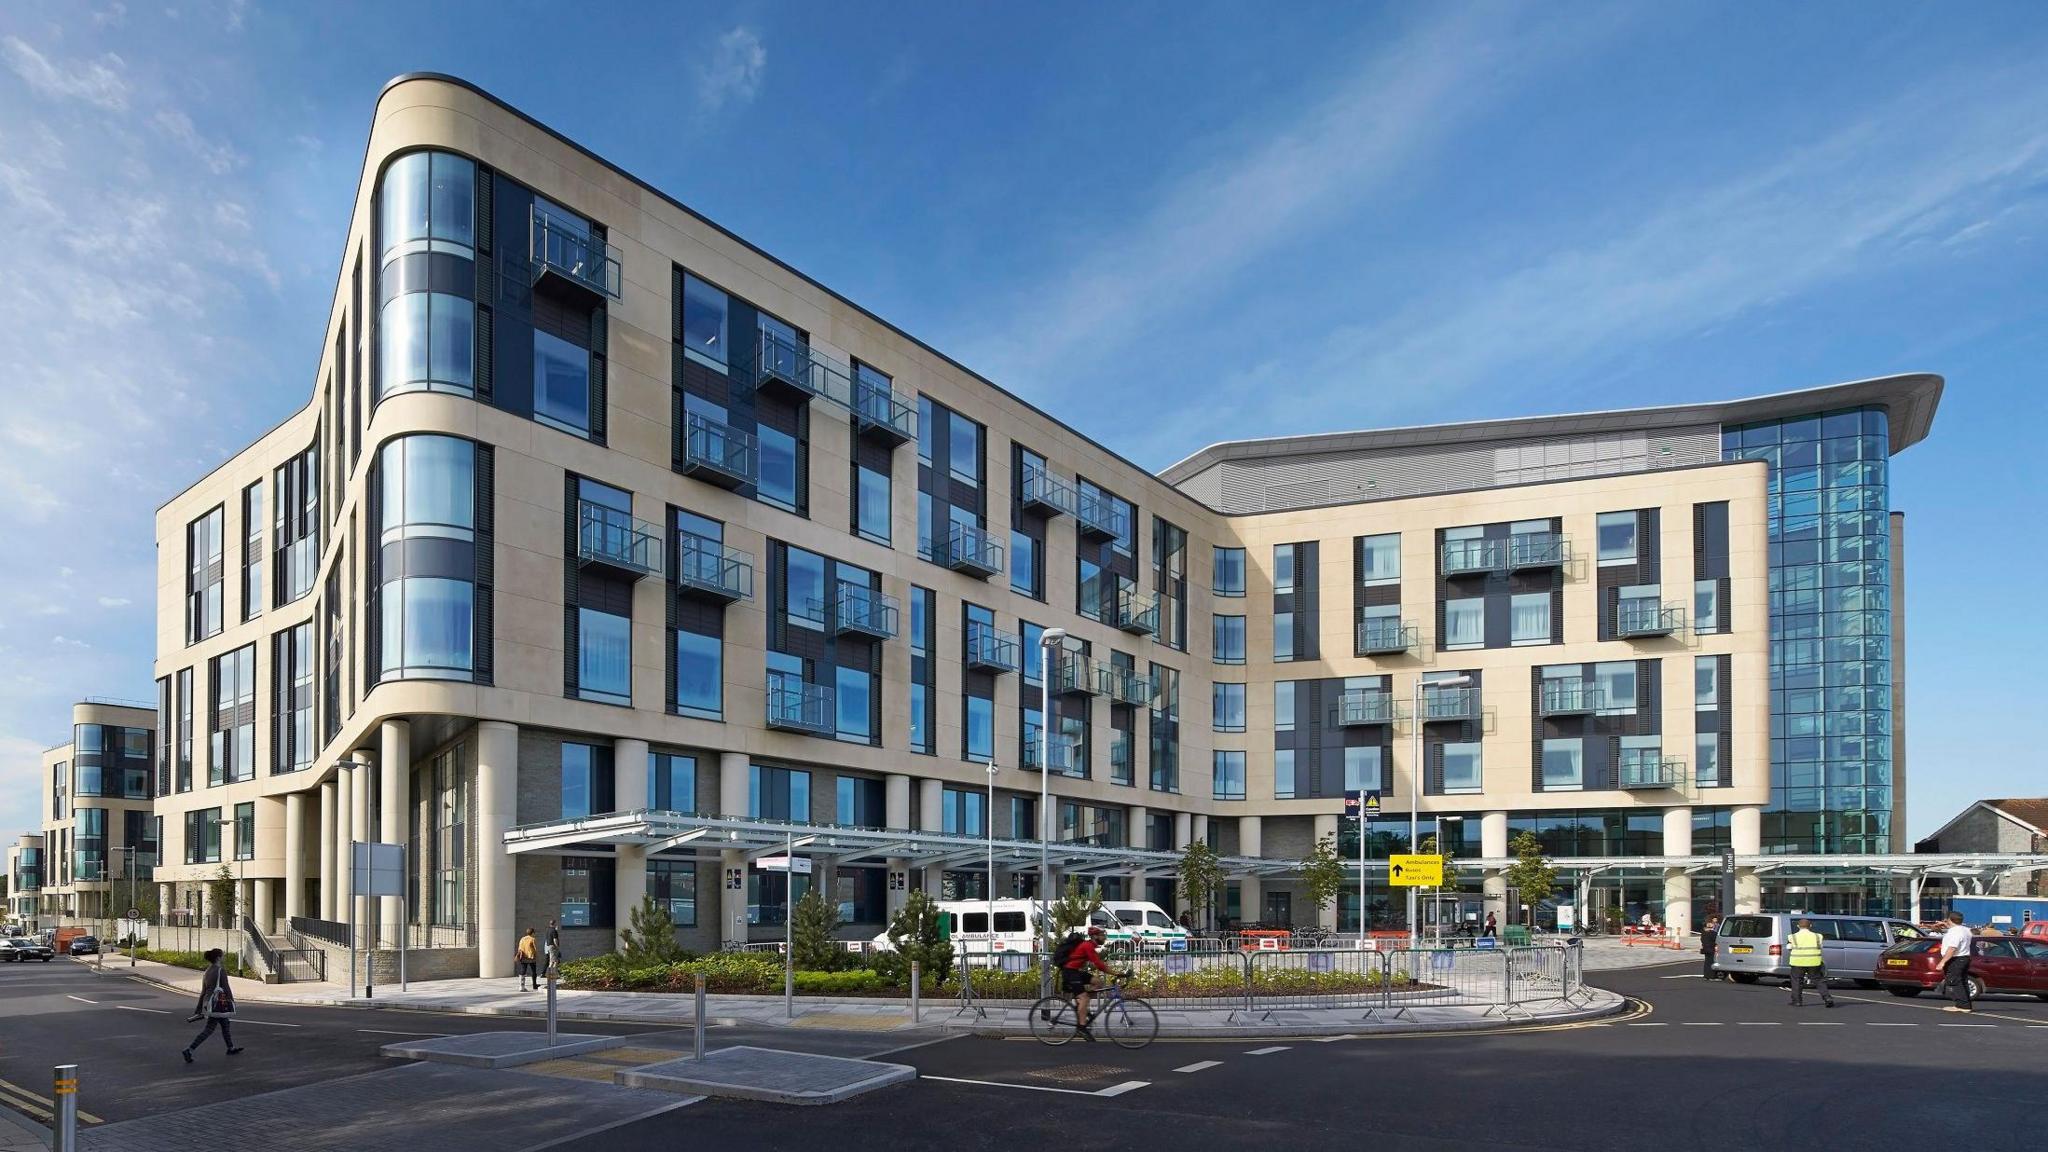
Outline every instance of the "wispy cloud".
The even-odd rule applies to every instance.
[[[54,61],[15,36],[0,37],[0,59],[38,95],[55,100],[75,100],[109,111],[122,111],[127,107],[129,88],[122,74],[126,67],[121,58],[110,53],[91,61]]]
[[[700,103],[706,111],[716,112],[731,104],[744,104],[751,101],[757,93],[767,62],[767,51],[755,29],[738,25],[720,36],[710,59],[700,70],[698,89]]]
[[[104,608],[115,608],[127,606],[133,601],[126,597],[98,596],[97,603]]]
[[[190,152],[211,172],[217,175],[224,175],[242,162],[242,157],[230,146],[208,139],[199,132],[188,114],[178,109],[165,109],[153,118],[153,125],[167,137]]]

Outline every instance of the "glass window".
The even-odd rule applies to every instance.
[[[711,719],[722,719],[722,638],[685,630],[677,630],[676,635],[677,669],[677,711],[682,714]]]
[[[911,750],[929,754],[932,750],[931,736],[927,718],[930,707],[928,689],[924,683],[912,681],[909,691],[910,726],[909,739]]]
[[[1481,744],[1477,742],[1445,743],[1442,747],[1444,771],[1444,791],[1448,794],[1465,794],[1478,793],[1483,790],[1483,773]]]
[[[380,229],[385,259],[411,251],[435,250],[473,257],[475,164],[465,157],[441,152],[415,152],[394,160],[385,170],[380,189]]]
[[[696,888],[697,870],[695,861],[654,858],[647,861],[647,895],[666,907],[672,923],[678,927],[694,927],[696,923]]]
[[[1277,749],[1275,755],[1274,798],[1279,799],[1293,798],[1296,792],[1295,749]]]
[[[1348,791],[1383,791],[1383,749],[1378,746],[1349,746],[1344,749],[1344,788]]]
[[[1296,705],[1296,681],[1277,681],[1274,686],[1274,730],[1279,731],[1293,731],[1295,727]]]
[[[561,818],[574,819],[616,811],[612,757],[613,751],[609,746],[564,742],[561,747]]]
[[[1542,779],[1545,790],[1569,790],[1583,787],[1583,740],[1578,738],[1544,740],[1542,754]]]
[[[891,543],[891,480],[890,475],[857,465],[856,531],[859,535],[883,544]]]
[[[1038,554],[1038,541],[1021,530],[1013,530],[1011,545],[1010,585],[1014,591],[1037,599],[1043,600],[1042,571]]]
[[[1695,745],[1695,779],[1697,787],[1718,787],[1720,783],[1720,739],[1718,733],[1705,732],[1696,734]]]
[[[756,429],[760,476],[756,492],[763,501],[793,511],[799,510],[798,478],[797,473],[798,447],[796,439],[789,433],[763,425]]]
[[[748,814],[750,818],[808,822],[811,818],[809,771],[749,765]]]
[[[1551,593],[1514,594],[1511,601],[1512,643],[1518,645],[1549,643],[1551,638]]]
[[[647,808],[651,810],[676,812],[688,814],[696,812],[696,757],[690,756],[650,752]]]
[[[631,704],[631,623],[630,618],[586,607],[578,607],[578,637],[579,649],[578,694],[581,698],[619,704]]]
[[[837,714],[836,733],[839,739],[868,744],[872,739],[871,701],[873,674],[863,669],[840,666],[836,668],[835,694]]]
[[[965,759],[977,762],[986,762],[992,758],[994,750],[993,722],[994,704],[992,699],[968,695],[966,702]]]
[[[1484,599],[1479,597],[1448,599],[1444,602],[1445,635],[1443,647],[1449,649],[1482,647],[1484,643]]]
[[[1368,585],[1398,584],[1401,574],[1400,535],[1395,533],[1364,537],[1361,542],[1364,567],[1361,576],[1361,583]]]
[[[933,533],[933,504],[931,494],[919,490],[917,497],[917,544],[919,555],[926,559],[936,559],[935,544]]]
[[[418,292],[395,296],[380,308],[378,382],[380,396],[419,390],[448,391],[467,395],[473,391],[475,344],[475,305],[468,299],[444,293]]]
[[[382,487],[385,543],[402,536],[442,535],[471,540],[474,527],[474,446],[468,441],[447,436],[416,435],[388,443],[381,454]]]
[[[1241,548],[1214,547],[1213,552],[1213,593],[1220,597],[1241,597],[1245,595],[1245,551]]]
[[[785,551],[784,611],[790,624],[813,629],[822,629],[826,623],[828,608],[825,598],[825,561],[819,554],[788,546]]]
[[[263,485],[260,480],[244,488],[242,504],[245,542],[243,552],[244,573],[242,617],[245,621],[259,616],[263,609],[263,554],[262,535],[264,520],[263,497]]]
[[[1711,656],[1695,657],[1695,702],[1697,708],[1710,709],[1718,705],[1718,657]]]
[[[1719,632],[1720,625],[1719,581],[1714,579],[1695,581],[1694,600],[1694,626],[1696,632]]]
[[[1214,619],[1213,662],[1220,664],[1245,664],[1245,616],[1216,615]]]
[[[1094,560],[1084,556],[1078,559],[1077,611],[1082,615],[1091,619],[1101,620],[1103,600],[1103,583],[1101,566]]]
[[[1279,663],[1294,660],[1294,614],[1290,612],[1279,612],[1274,615],[1274,660]]]
[[[1217,683],[1213,686],[1214,698],[1213,726],[1216,731],[1231,732],[1245,732],[1245,684]]]
[[[1603,706],[1600,714],[1604,715],[1633,712],[1637,705],[1637,669],[1634,661],[1601,662],[1594,666],[1596,684],[1601,693]]]
[[[936,433],[934,415],[935,406],[928,397],[921,395],[917,399],[918,417],[918,458],[920,463],[928,467],[933,465],[934,440]]]
[[[1023,620],[1020,624],[1021,632],[1021,647],[1022,677],[1026,683],[1037,684],[1040,678],[1040,670],[1044,659],[1043,626]]]
[[[1245,772],[1245,753],[1241,751],[1217,750],[1213,754],[1213,767],[1212,790],[1215,798],[1242,800],[1246,795]]]
[[[1601,565],[1634,563],[1637,556],[1637,513],[1633,511],[1600,513],[1597,518],[1598,561]]]
[[[383,673],[392,676],[434,676],[438,674],[467,674],[472,668],[473,585],[469,581],[434,577],[410,577],[385,583],[382,628]]]
[[[683,331],[685,353],[689,358],[724,372],[728,361],[727,321],[728,313],[728,297],[724,292],[690,275],[685,273]]]
[[[1294,591],[1295,575],[1296,545],[1291,544],[1276,546],[1274,550],[1274,590],[1276,594],[1286,594]]]
[[[949,412],[950,443],[949,448],[949,471],[955,479],[969,485],[978,485],[980,477],[980,444],[981,426],[956,412]]]

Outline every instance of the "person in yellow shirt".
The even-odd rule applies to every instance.
[[[1803,1006],[1803,992],[1809,980],[1817,987],[1825,1008],[1832,1009],[1836,1006],[1829,991],[1823,953],[1824,938],[1812,929],[1811,920],[1801,918],[1788,941],[1791,976],[1791,1006]]]
[[[535,930],[530,926],[518,943],[515,956],[517,973],[521,981],[520,990],[528,990],[530,977],[532,990],[538,990],[540,986],[540,979],[537,966],[538,954],[538,945]]]

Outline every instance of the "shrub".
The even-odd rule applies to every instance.
[[[136,958],[203,972],[209,966],[202,952],[157,950],[144,947],[135,951]],[[239,956],[227,953],[223,958],[224,968],[230,977],[241,977],[245,975]]]
[[[624,936],[623,958],[633,967],[642,967],[671,964],[687,958],[685,952],[675,940],[675,926],[666,905],[649,895],[630,913],[630,925]]]
[[[909,966],[913,959],[919,963],[922,979],[931,984],[944,983],[951,971],[953,953],[951,944],[941,939],[938,911],[929,895],[921,891],[913,890],[889,926],[888,934],[893,950],[878,953],[874,958],[875,967],[893,987],[907,987]]]
[[[826,900],[815,886],[797,901],[792,913],[791,934],[798,969],[816,972],[831,972],[854,966],[858,959],[839,945],[835,937],[840,924],[836,904]]]

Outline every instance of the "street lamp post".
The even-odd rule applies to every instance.
[[[1423,705],[1425,687],[1439,689],[1467,687],[1471,682],[1470,676],[1459,675],[1427,681],[1420,677],[1416,681],[1413,717],[1414,741],[1414,757],[1410,771],[1410,826],[1409,847],[1411,854],[1419,849],[1419,801],[1420,779],[1424,769],[1424,734],[1425,720]],[[1408,890],[1408,934],[1412,946],[1419,942],[1418,907],[1418,890],[1411,886]]]
[[[1464,815],[1447,815],[1439,813],[1435,815],[1436,826],[1435,837],[1437,854],[1440,858],[1447,855],[1443,841],[1443,824],[1448,823],[1461,823],[1464,819]],[[1442,910],[1441,897],[1441,884],[1436,891],[1435,902],[1436,923],[1435,927],[1437,940],[1440,945],[1442,937],[1441,914]]]
[[[1044,631],[1040,638],[1041,725],[1039,753],[1040,788],[1039,828],[1041,845],[1038,881],[1041,930],[1051,934],[1057,927],[1050,924],[1049,889],[1049,860],[1048,845],[1052,815],[1049,806],[1050,748],[1051,744],[1050,685],[1053,674],[1053,650],[1065,641],[1067,634],[1064,629],[1052,628]],[[1050,948],[1041,967],[1041,995],[1049,994],[1050,974]]]

